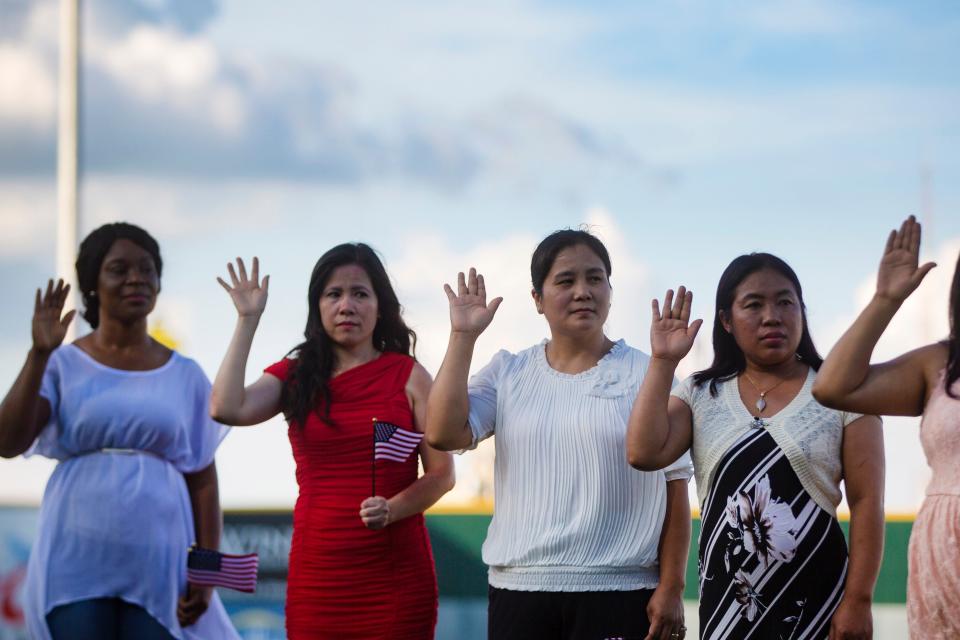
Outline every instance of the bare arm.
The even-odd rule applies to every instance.
[[[60,280],[55,287],[51,279],[43,295],[37,289],[32,324],[32,345],[21,371],[0,406],[0,456],[7,458],[15,457],[27,451],[49,419],[51,411],[50,403],[39,395],[42,380],[50,355],[62,342],[76,311],[70,311],[61,318],[62,309],[70,288]]]
[[[195,541],[198,546],[207,549],[219,549],[222,530],[222,514],[219,500],[218,479],[215,463],[211,464],[199,472],[184,474],[190,499],[194,521]],[[190,586],[186,594],[179,599],[177,611],[179,623],[183,626],[190,626],[207,610],[212,592],[212,588]]]
[[[648,617],[651,623],[648,640],[671,637],[671,633],[678,632],[683,625],[684,618],[682,597],[685,585],[685,575],[691,537],[691,515],[686,480],[674,480],[666,482],[666,510],[658,549],[659,563],[659,583],[647,607]]]
[[[454,486],[454,464],[451,454],[433,449],[423,439],[419,446],[419,454],[423,464],[424,474],[403,490],[388,499],[376,496],[367,499],[361,504],[360,517],[368,528],[379,529],[415,514],[421,513],[434,504]],[[422,431],[425,419],[427,398],[430,392],[431,382],[429,374],[418,362],[411,373],[407,388],[407,393],[413,410],[415,425],[418,431]]]
[[[851,514],[849,563],[844,595],[832,621],[830,638],[858,638],[868,639],[872,637],[871,602],[882,559],[884,532],[883,488],[884,484],[884,453],[881,420],[875,416],[863,416],[845,427],[843,442],[843,465],[847,499]]]
[[[675,302],[672,289],[668,291],[664,300],[664,311],[661,317],[658,300],[653,301],[653,320],[651,328],[651,361],[643,380],[628,421],[627,444],[628,463],[636,468],[649,471],[662,469],[676,460],[692,445],[692,414],[690,408],[681,400],[669,396],[677,364],[690,350],[703,320],[689,321],[693,293],[680,286]]]
[[[843,410],[874,414],[897,415],[920,415],[927,394],[925,370],[933,354],[928,351],[920,350],[886,363],[870,366],[870,359],[877,342],[902,304],[935,265],[931,262],[918,267],[921,228],[912,215],[902,225],[899,231],[893,231],[888,238],[878,273],[877,291],[871,301],[833,348],[818,373],[813,389],[814,396],[824,405]]]
[[[454,294],[450,285],[443,285],[450,305],[451,332],[447,350],[442,364],[429,394],[425,422],[426,441],[434,448],[445,451],[467,448],[472,442],[473,436],[468,424],[469,406],[467,383],[474,346],[478,337],[492,320],[503,298],[495,298],[487,305],[484,279],[471,267],[468,280],[463,273],[458,273],[458,294]]]
[[[253,258],[252,277],[248,278],[243,261],[237,258],[239,277],[232,264],[228,265],[232,287],[218,277],[218,282],[230,295],[238,312],[238,320],[229,346],[213,383],[210,405],[211,416],[221,423],[236,426],[247,426],[261,423],[279,413],[282,382],[274,376],[264,374],[252,385],[245,387],[245,372],[252,341],[266,304],[270,276],[265,276],[261,283],[258,278],[259,270],[258,258]]]

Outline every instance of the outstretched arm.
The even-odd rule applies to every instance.
[[[71,286],[59,280],[55,287],[53,280],[49,280],[44,294],[37,288],[32,323],[32,345],[22,369],[0,406],[0,456],[7,458],[15,457],[27,451],[50,417],[51,409],[49,402],[38,394],[50,354],[62,343],[69,325],[75,314],[73,309],[61,318],[62,311]]]
[[[890,232],[879,268],[876,293],[867,306],[833,348],[818,373],[812,394],[824,405],[839,409],[863,413],[891,415],[919,415],[922,411],[926,395],[925,369],[937,352],[936,348],[922,349],[889,362],[870,366],[870,359],[877,342],[902,304],[935,265],[931,262],[918,267],[921,235],[921,225],[911,216],[902,223],[901,228]]]
[[[470,366],[476,341],[479,336],[491,322],[503,298],[498,297],[487,303],[484,277],[471,268],[467,279],[462,272],[458,274],[458,291],[456,295],[448,284],[443,286],[450,304],[451,332],[445,357],[430,392],[427,404],[426,425],[426,440],[434,448],[445,451],[461,449],[470,446],[473,436],[468,424],[469,404],[467,385]]]
[[[666,292],[662,316],[657,299],[652,302],[653,319],[651,327],[651,360],[636,399],[628,422],[627,445],[627,461],[636,468],[649,471],[662,469],[675,461],[690,447],[692,440],[692,414],[685,402],[669,396],[677,364],[691,349],[702,320],[689,322],[693,293],[680,286],[675,301],[673,289]]]
[[[269,275],[259,280],[259,260],[254,256],[251,275],[249,279],[242,259],[237,258],[237,271],[232,264],[227,264],[232,286],[218,277],[217,281],[229,294],[238,312],[237,324],[227,351],[213,383],[210,405],[211,416],[219,422],[234,426],[247,426],[261,423],[278,413],[283,383],[274,376],[264,375],[249,387],[244,386],[246,365],[255,332],[266,305],[269,281]]]
[[[419,446],[419,453],[423,466],[424,473],[406,488],[388,499],[378,496],[367,498],[360,506],[360,516],[367,528],[378,529],[415,514],[421,513],[434,504],[446,493],[453,488],[455,479],[452,454],[436,450],[422,440]],[[407,395],[411,405],[417,430],[422,430],[425,420],[427,399],[431,385],[430,375],[418,362],[411,373],[407,386]]]

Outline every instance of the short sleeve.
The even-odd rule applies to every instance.
[[[843,427],[847,426],[851,423],[864,416],[865,414],[849,412],[840,412],[841,418],[841,423]]]
[[[678,384],[675,382],[671,390],[670,395],[676,397],[685,402],[688,406],[693,407],[694,383],[693,376],[689,376]]]
[[[663,469],[667,481],[680,480],[688,481],[694,474],[694,469],[689,450],[683,453],[675,462]]]
[[[23,455],[27,457],[38,455],[56,459],[61,459],[69,455],[59,443],[61,428],[59,417],[62,383],[61,360],[58,349],[51,355],[41,381],[39,395],[50,403],[50,415],[47,422],[43,427],[37,437],[29,448]]]
[[[468,385],[469,407],[468,422],[473,435],[473,442],[465,450],[472,450],[483,440],[494,434],[497,418],[498,394],[501,375],[514,356],[506,350],[501,350],[496,353],[488,364],[470,378]]]
[[[214,462],[216,449],[229,432],[229,427],[217,422],[210,417],[209,404],[211,385],[206,376],[196,363],[190,361],[191,373],[188,378],[189,389],[185,390],[191,404],[189,410],[190,414],[187,418],[189,452],[174,464],[181,473],[194,473],[204,469]]]
[[[292,358],[285,358],[265,368],[263,372],[272,375],[282,381],[285,382],[289,375],[292,368],[295,362]]]

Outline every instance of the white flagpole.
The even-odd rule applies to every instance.
[[[60,0],[59,100],[57,164],[57,188],[58,210],[57,237],[57,276],[71,284],[71,293],[65,305],[65,310],[78,308],[79,298],[74,264],[76,257],[78,229],[78,151],[79,29],[79,0]],[[74,320],[70,325],[65,343],[75,339],[78,320]]]

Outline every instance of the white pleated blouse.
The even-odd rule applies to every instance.
[[[482,440],[495,434],[495,510],[482,551],[492,587],[523,591],[615,591],[654,588],[659,583],[658,547],[666,506],[666,481],[689,479],[694,471],[688,453],[664,471],[644,472],[631,468],[626,460],[625,439],[628,418],[650,357],[619,340],[594,368],[576,375],[557,372],[545,360],[546,341],[516,354],[501,351],[469,381],[469,422],[474,438],[471,449]]]

